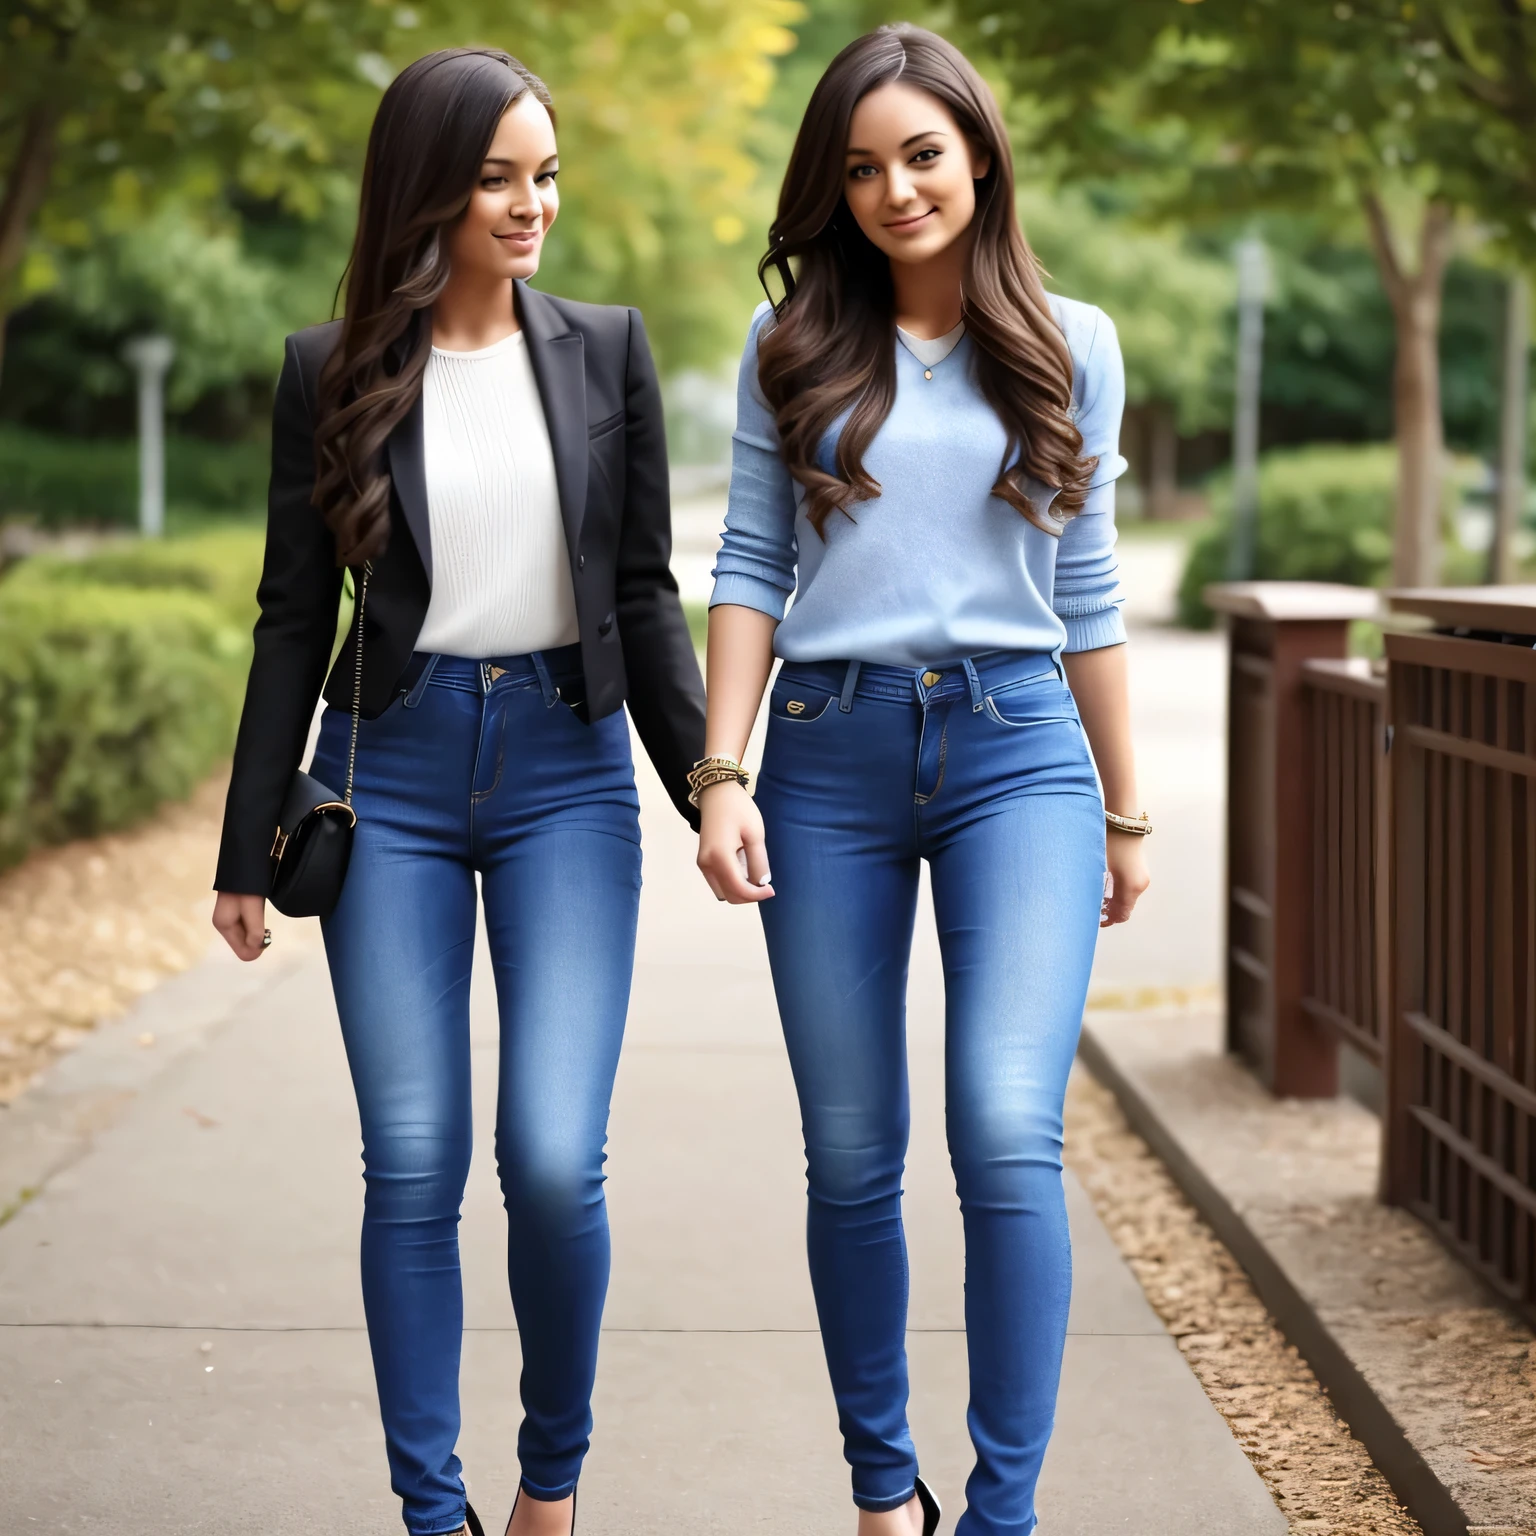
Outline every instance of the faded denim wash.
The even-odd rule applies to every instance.
[[[857,1505],[872,1511],[896,1508],[912,1497],[918,1463],[907,1421],[907,1257],[900,1209],[909,1122],[904,1003],[921,862],[928,860],[946,990],[946,1125],[966,1240],[965,1314],[970,1371],[969,1429],[977,1455],[957,1536],[1023,1536],[1035,1528],[1034,1491],[1053,1420],[1071,1288],[1070,1248],[1061,1173],[1062,1107],[1092,966],[1104,879],[1104,806],[1071,694],[1048,654],[990,653],[938,671],[843,663],[786,663],[775,684],[759,792],[776,895],[761,906],[777,997],[801,1106],[808,1170],[808,1245],[812,1282]]]
[[[508,1278],[522,1345],[520,1464],[529,1496],[559,1499],[575,1487],[588,1443],[599,1330],[609,1270],[609,1237],[603,1190],[606,1126],[629,996],[640,885],[638,810],[626,715],[621,710],[588,727],[568,707],[582,685],[576,647],[537,656],[478,661],[444,656],[377,720],[361,722],[354,801],[359,819],[345,892],[323,931],[361,1120],[365,1189],[361,1253],[362,1287],[393,1485],[412,1536],[455,1531],[466,1515],[456,1446],[460,1425],[458,1382],[463,1316],[457,1225],[472,1151],[469,1004],[479,874],[500,1016],[496,1158],[508,1219]],[[332,787],[344,782],[350,716],[327,712],[313,772]]]

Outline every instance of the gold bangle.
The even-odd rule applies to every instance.
[[[1122,816],[1105,810],[1105,822],[1113,829],[1133,835],[1140,836],[1150,835],[1153,828],[1145,810],[1136,818]]]
[[[702,758],[696,763],[686,777],[690,788],[689,803],[697,807],[700,791],[718,783],[732,781],[746,788],[750,783],[750,774],[733,758],[720,756]]]

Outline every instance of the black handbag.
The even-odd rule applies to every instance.
[[[357,818],[351,804],[360,715],[364,610],[371,565],[366,563],[357,605],[356,665],[346,786],[342,797],[302,770],[296,770],[283,803],[271,851],[270,901],[278,911],[290,917],[329,916],[339,900],[347,873]]]

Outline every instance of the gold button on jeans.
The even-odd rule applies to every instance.
[[[934,671],[926,671],[922,677],[922,682],[925,687],[932,688],[941,680],[942,674]]]

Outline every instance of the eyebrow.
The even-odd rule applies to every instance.
[[[920,132],[909,137],[899,146],[903,150],[922,139],[932,137],[948,137],[947,133],[942,130],[933,129]],[[873,156],[875,152],[867,149],[850,147],[845,154],[849,156]]]
[[[495,165],[512,166],[518,164],[515,160],[503,157],[487,157],[482,161],[482,165]],[[558,154],[552,154],[539,163],[544,166],[558,159]]]

